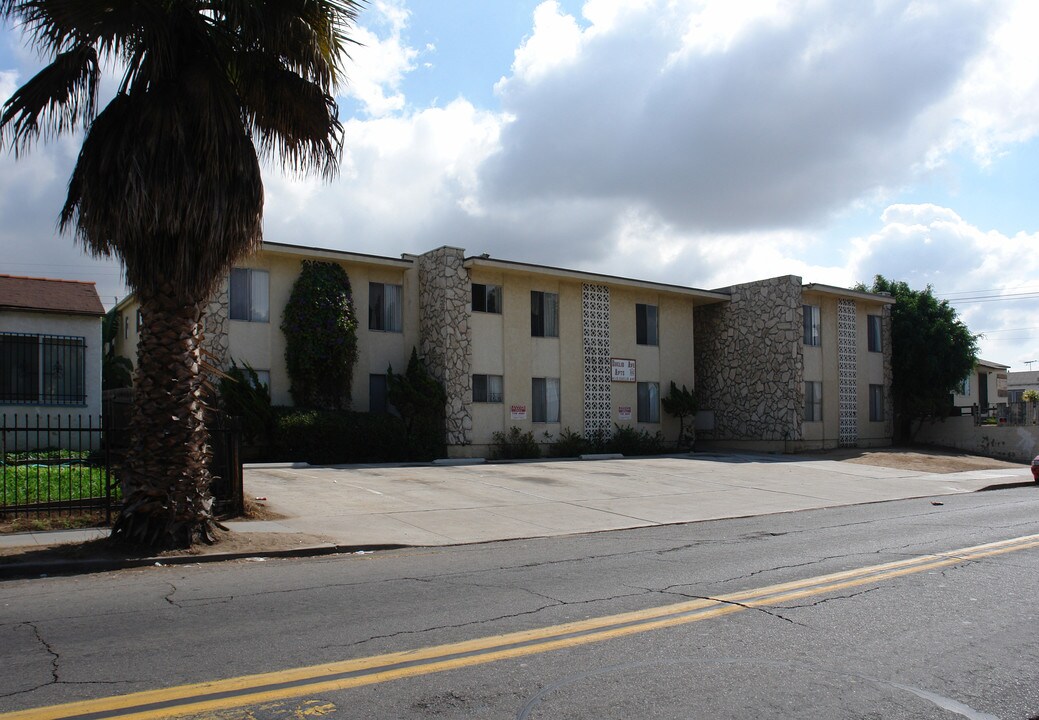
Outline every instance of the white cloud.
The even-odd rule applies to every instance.
[[[1014,365],[1039,357],[1039,323],[1032,319],[1039,316],[1039,255],[1034,251],[1039,244],[1039,232],[1021,232],[1011,236],[977,227],[950,209],[930,204],[896,205],[886,209],[881,218],[883,225],[877,232],[854,240],[848,268],[857,279],[869,283],[875,274],[881,274],[890,279],[905,281],[916,290],[931,285],[938,296],[949,299],[973,332],[983,332],[981,355],[989,360]],[[966,302],[967,298],[983,299],[979,302]]]
[[[403,39],[403,32],[407,26],[410,12],[404,7],[403,0],[379,0],[370,6],[370,11],[363,14],[359,25],[351,37],[360,44],[349,49],[348,78],[345,94],[359,101],[368,115],[376,118],[400,111],[404,108],[406,100],[400,86],[406,74],[412,70],[419,51],[407,45]]]

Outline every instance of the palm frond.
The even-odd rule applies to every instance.
[[[238,77],[238,91],[255,139],[262,155],[280,160],[292,171],[302,173],[315,169],[327,177],[336,173],[342,145],[343,128],[338,118],[336,101],[317,84],[309,81],[263,56],[248,55],[243,57]]]
[[[89,45],[80,45],[60,54],[47,66],[22,86],[7,100],[0,115],[0,145],[9,138],[16,155],[23,151],[44,132],[48,134],[60,134],[71,131],[81,124],[85,126],[94,117],[100,73],[96,51]]]

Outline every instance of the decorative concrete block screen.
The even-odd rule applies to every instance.
[[[857,408],[857,343],[856,304],[853,300],[839,299],[838,304],[838,344],[839,398],[839,445],[843,447],[855,447],[858,437]]]
[[[610,354],[610,292],[607,286],[584,284],[582,288],[582,315],[584,362],[584,437],[590,437],[598,433],[610,434],[612,417]]]

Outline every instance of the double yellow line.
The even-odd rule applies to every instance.
[[[253,705],[494,662],[500,660],[530,655],[718,617],[748,609],[772,606],[810,596],[820,595],[997,555],[1039,547],[1037,534],[862,568],[728,594],[569,623],[414,650],[272,672],[1,714],[0,720],[89,720],[104,718],[169,718]]]

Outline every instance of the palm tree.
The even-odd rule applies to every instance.
[[[363,0],[0,0],[0,19],[20,23],[31,43],[52,62],[8,98],[0,115],[0,140],[21,154],[39,137],[86,130],[58,223],[96,256],[120,258],[127,282],[140,301],[142,318],[131,445],[124,472],[125,504],[112,530],[115,539],[154,548],[213,541],[201,351],[203,308],[237,259],[255,251],[261,241],[263,194],[259,156],[273,158],[296,172],[318,171],[329,177],[337,171],[342,132],[333,93],[340,80],[351,28]],[[98,113],[101,64],[106,61],[123,70],[114,98]]]

